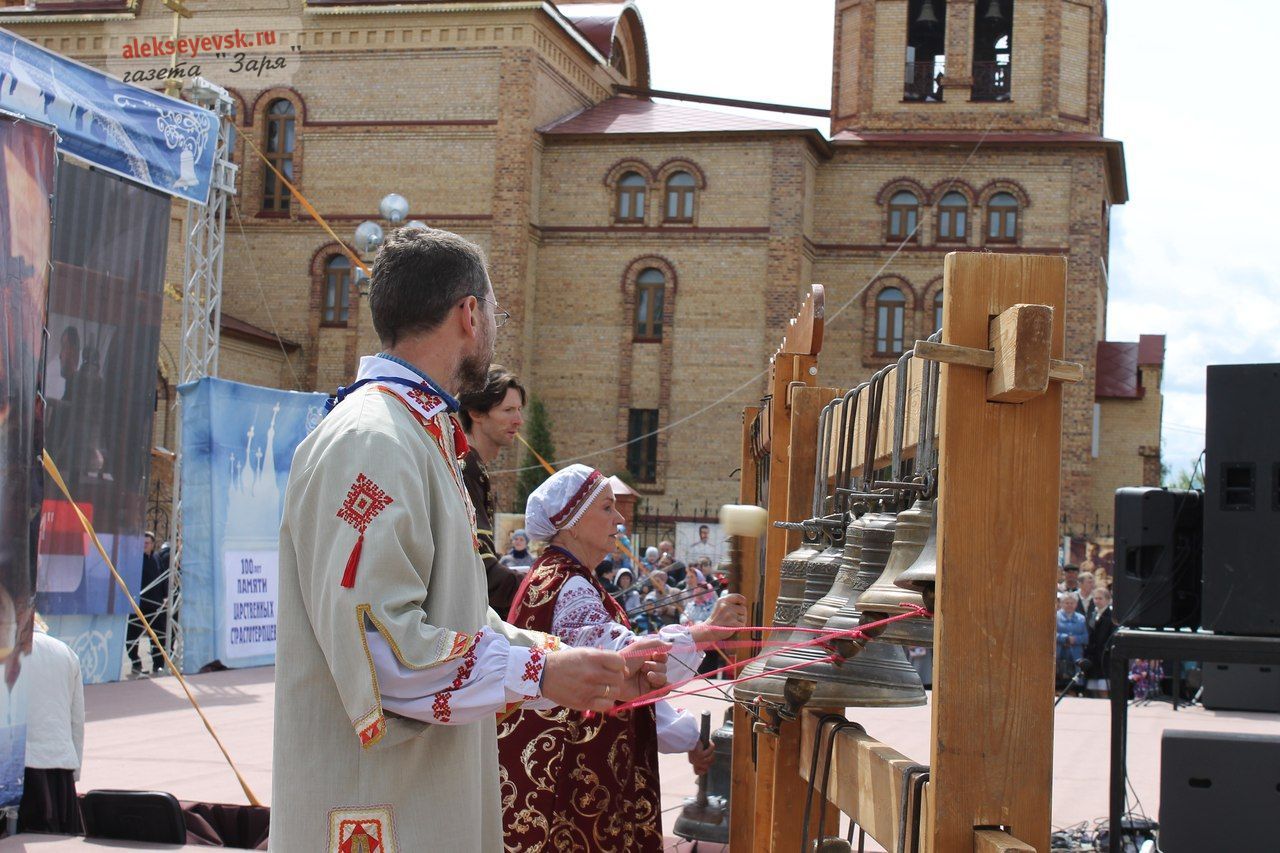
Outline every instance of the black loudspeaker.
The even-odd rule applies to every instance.
[[[1267,712],[1280,712],[1280,666],[1249,664],[1222,664],[1206,662],[1203,666],[1203,674],[1201,700],[1206,709],[1217,710],[1237,710]],[[1280,807],[1280,797],[1276,804]]]
[[[1206,483],[1203,626],[1220,633],[1280,636],[1280,427],[1280,364],[1220,365],[1207,367]]]
[[[1159,816],[1160,850],[1166,853],[1205,853],[1209,851],[1230,851],[1234,853],[1272,853],[1280,847],[1280,811],[1275,804],[1280,795],[1280,736],[1166,730],[1163,734]]]
[[[1115,498],[1115,553],[1113,590],[1116,621],[1123,626],[1157,628],[1197,628],[1200,624],[1202,516],[1202,494],[1196,491],[1136,487],[1118,489]]]

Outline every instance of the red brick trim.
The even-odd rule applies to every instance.
[[[314,128],[383,127],[421,127],[476,126],[494,126],[498,124],[497,120],[481,119],[461,119],[457,120],[318,120],[309,122],[308,126]]]
[[[896,274],[884,274],[873,280],[867,287],[862,296],[864,306],[874,306],[876,298],[884,290],[890,287],[895,287],[902,291],[907,299],[905,310],[910,312],[916,309],[919,295],[915,287],[903,276]]]
[[[666,282],[663,311],[663,340],[659,343],[635,340],[623,343],[620,350],[616,437],[620,445],[628,440],[629,412],[632,406],[632,389],[634,349],[638,346],[659,346],[659,378],[658,429],[664,427],[670,420],[671,379],[675,346],[673,337],[675,309],[678,287],[678,276],[674,263],[661,255],[644,255],[634,259],[628,264],[621,277],[624,317],[629,329],[634,329],[635,295],[636,279],[641,271],[648,268],[656,268],[663,272]],[[665,492],[665,478],[668,455],[669,433],[664,431],[657,435],[655,482],[637,485],[637,490],[646,494]],[[617,451],[614,465],[619,470],[626,470],[626,446]]]
[[[883,184],[877,193],[875,201],[878,206],[883,207],[887,205],[889,200],[896,191],[906,189],[912,190],[917,196],[922,206],[927,206],[932,203],[929,191],[920,183],[914,179],[907,176],[900,176],[892,179]]]
[[[268,88],[259,93],[245,116],[245,133],[264,134],[265,120],[260,121],[271,103],[278,99],[284,99],[293,104],[295,111],[295,147],[293,153],[293,176],[290,181],[300,189],[304,187],[305,167],[304,161],[306,117],[306,103],[301,94],[290,86]],[[295,199],[291,199],[288,211],[263,211],[262,206],[262,195],[267,167],[257,156],[249,152],[250,156],[241,156],[240,188],[244,198],[243,209],[253,212],[253,217],[261,219],[296,219],[300,209]],[[254,143],[265,153],[266,148],[265,139],[255,138]],[[239,142],[242,152],[249,148]]]
[[[492,214],[472,214],[438,213],[412,212],[406,219],[418,219],[429,222],[436,221],[489,221],[493,219]],[[342,213],[322,214],[327,221],[355,221],[360,222],[370,219],[378,220],[381,216],[376,212],[369,212],[365,213]]]
[[[618,182],[625,173],[635,171],[645,178],[647,183],[647,190],[651,189],[657,177],[654,169],[641,159],[628,157],[621,159],[612,164],[603,176],[602,183],[611,190],[615,190]]]
[[[277,98],[286,98],[294,103],[297,114],[297,121],[302,124],[307,124],[306,109],[306,103],[301,93],[292,87],[286,86],[279,86],[264,90],[257,95],[251,107],[246,113],[246,127],[252,127],[257,116],[264,111],[269,103]]]
[[[975,205],[979,194],[972,185],[962,179],[955,178],[940,181],[927,191],[932,200],[931,205],[941,201],[942,196],[948,192],[953,191],[959,192],[966,197],[971,207]]]
[[[1001,192],[1010,192],[1019,202],[1020,211],[1031,206],[1030,195],[1022,184],[1015,180],[1006,178],[1001,178],[990,181],[982,186],[977,193],[977,198],[984,208],[994,194]]]
[[[894,287],[900,290],[906,298],[903,315],[903,344],[905,348],[912,339],[911,335],[918,325],[915,321],[918,310],[919,300],[917,291],[905,277],[895,274],[887,274],[878,277],[871,282],[862,295],[863,309],[863,333],[862,362],[864,366],[880,366],[896,360],[900,356],[878,353],[875,348],[877,315],[876,302],[879,295],[887,288]]]
[[[933,327],[934,303],[936,295],[942,291],[945,278],[941,275],[937,275],[923,286],[921,290],[920,309],[915,313],[918,320],[916,327],[916,339],[924,339],[937,330]]]
[[[617,224],[608,226],[534,226],[543,234],[581,233],[658,233],[669,235],[685,233],[702,235],[723,234],[770,234],[771,230],[769,226],[751,227],[708,227],[686,226],[654,226]]]
[[[696,162],[690,159],[679,157],[673,157],[664,161],[654,169],[655,180],[664,185],[672,173],[679,171],[687,171],[694,177],[697,190],[705,190],[707,186],[707,179],[704,171]]]
[[[1061,119],[1088,124],[1090,120],[1088,117],[1064,112],[1059,112],[1058,115]]]
[[[670,295],[674,296],[678,288],[678,277],[674,264],[667,258],[660,255],[653,254],[639,257],[632,260],[625,269],[621,277],[620,288],[624,295],[628,293],[628,288],[634,289],[637,277],[644,269],[655,268],[663,273],[670,291]],[[664,295],[664,306],[663,327],[665,336],[669,321],[668,312],[670,301]]]
[[[894,247],[883,244],[858,244],[814,243],[814,249],[818,252],[864,252],[890,254]],[[997,252],[1005,251],[1032,254],[1063,255],[1070,253],[1070,247],[1027,247],[996,243],[983,248],[990,251]],[[956,251],[959,244],[945,244],[933,246],[921,246],[909,244],[902,249],[901,254],[909,254],[913,252],[928,253],[944,253]]]
[[[310,308],[308,318],[309,339],[312,343],[307,349],[306,366],[308,383],[314,388],[318,377],[318,368],[321,328],[342,330],[342,325],[328,325],[321,323],[327,263],[334,257],[345,254],[340,244],[331,240],[319,246],[313,254],[308,267],[311,284]],[[354,375],[360,304],[360,298],[356,288],[353,268],[349,298],[349,312],[347,324],[344,357],[344,374]]]

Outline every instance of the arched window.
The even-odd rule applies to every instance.
[[[683,171],[673,173],[667,180],[666,185],[665,213],[664,217],[666,222],[692,222],[693,218],[696,181],[690,173]]]
[[[943,315],[943,305],[944,301],[943,290],[939,289],[935,294],[933,306],[933,327],[934,331],[942,329]]]
[[[665,277],[661,271],[655,268],[645,268],[638,276],[636,280],[635,317],[634,339],[638,341],[661,341],[663,334],[662,322],[664,306]]]
[[[617,186],[617,200],[616,221],[627,223],[641,223],[645,220],[646,190],[647,185],[645,180],[638,172],[627,172],[619,180]]]
[[[296,140],[295,109],[291,101],[282,98],[271,101],[266,112],[265,143],[264,147],[267,160],[281,173],[292,182],[294,178],[293,158]],[[288,212],[290,203],[290,193],[272,170],[266,169],[264,173],[262,209],[266,211]]]
[[[894,194],[889,203],[889,209],[888,236],[890,240],[896,240],[915,239],[918,220],[919,204],[917,196],[912,192],[904,190]]]
[[[967,233],[967,224],[968,202],[965,196],[958,192],[953,191],[945,194],[939,204],[938,234],[937,238],[938,242],[955,242],[962,243],[966,241]]]
[[[346,326],[348,322],[350,297],[351,269],[351,262],[345,255],[339,254],[329,259],[325,265],[325,273],[321,321],[324,326]]]
[[[878,294],[875,304],[876,316],[876,355],[899,355],[903,352],[904,321],[906,298],[903,292],[895,287],[887,287]]]
[[[1015,242],[1017,238],[1018,201],[1011,193],[1002,192],[994,195],[987,203],[988,213],[988,242]]]

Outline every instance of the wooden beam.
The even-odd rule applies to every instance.
[[[1036,848],[1017,839],[1002,830],[977,830],[974,835],[973,853],[1036,853]]]
[[[959,366],[967,366],[990,370],[994,369],[996,361],[995,353],[991,349],[959,346],[948,343],[923,341],[916,341],[915,352],[921,358]],[[1083,380],[1084,374],[1083,364],[1051,358],[1049,378],[1054,381],[1075,383]]]
[[[810,516],[817,461],[816,454],[819,416],[822,408],[840,393],[839,389],[798,386],[788,382],[791,401],[785,429],[779,424],[775,432],[774,461],[771,471],[770,528],[767,533],[767,570],[764,600],[766,614],[772,616],[780,586],[780,565],[785,554],[800,544],[799,533],[771,526],[774,521],[798,521]],[[793,805],[798,792],[803,799],[803,790],[794,766],[796,752],[791,741],[797,732],[791,731],[783,745],[773,733],[758,733],[758,760],[755,808],[757,817],[754,838],[755,850],[779,849],[775,840],[780,837],[800,837],[800,824]],[[809,380],[812,376],[807,369],[808,357],[795,356],[798,367],[792,372]],[[780,474],[776,461],[783,447],[781,437],[786,434],[786,465]],[[774,503],[775,484],[782,486],[780,500]],[[775,412],[781,411],[775,396]]]
[[[860,730],[844,729],[835,734],[826,798],[861,827],[886,850],[900,849],[898,840],[904,796],[912,793],[906,781],[916,762]],[[802,779],[809,783],[818,717],[815,711],[803,714],[800,743],[799,770]],[[818,771],[821,775],[826,752],[819,756]],[[815,790],[820,795],[824,781],[819,775]],[[830,725],[824,738],[824,745],[830,736]],[[794,841],[790,846],[775,849],[794,850]],[[926,815],[927,809],[921,808],[919,814]],[[908,814],[913,804],[908,801]],[[811,824],[816,821],[816,808]]]
[[[750,850],[754,821],[747,819],[734,819],[735,815],[749,816],[754,814],[754,769],[751,752],[753,717],[739,704],[734,704],[733,716],[735,736],[733,740],[730,803],[730,849]],[[760,504],[764,497],[757,492],[758,461],[753,451],[752,428],[761,411],[761,406],[751,406],[744,409],[743,420],[739,502],[745,504]],[[757,568],[759,561],[759,542],[755,538],[742,541],[741,565],[737,591],[745,596],[749,606],[758,600],[761,593]],[[736,662],[751,656],[746,649],[735,649],[731,655]]]
[[[987,375],[981,370],[943,364],[939,400],[939,562],[935,634],[931,774],[932,843],[924,848],[940,853],[973,849],[975,827],[1003,827],[1038,850],[1049,850],[1053,744],[1054,572],[1057,560],[1062,396],[1060,383],[1050,383],[1045,393],[1016,406],[987,402]],[[1021,302],[1053,307],[1050,357],[1062,357],[1064,343],[1065,257],[955,253],[947,255],[944,270],[944,341],[979,351],[990,345],[990,318]]]

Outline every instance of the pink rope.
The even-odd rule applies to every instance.
[[[838,638],[867,638],[867,632],[889,624],[911,618],[930,618],[933,614],[922,606],[914,606],[910,611],[845,630],[833,630],[798,628],[743,628],[738,631],[790,631],[802,633],[818,633],[818,637],[798,642],[781,642],[772,650],[684,680],[644,694],[626,702],[617,704],[607,713],[615,714],[628,710],[653,704],[683,687],[701,679],[710,679],[717,675],[739,669],[783,651],[821,645]],[[764,676],[788,672],[822,662],[831,662],[841,657],[837,652],[823,658],[803,661],[783,668],[773,669],[753,675],[705,685],[688,691],[681,691],[679,695],[690,695],[727,688]],[[752,641],[724,641],[736,643],[746,643],[751,646],[757,645]]]

